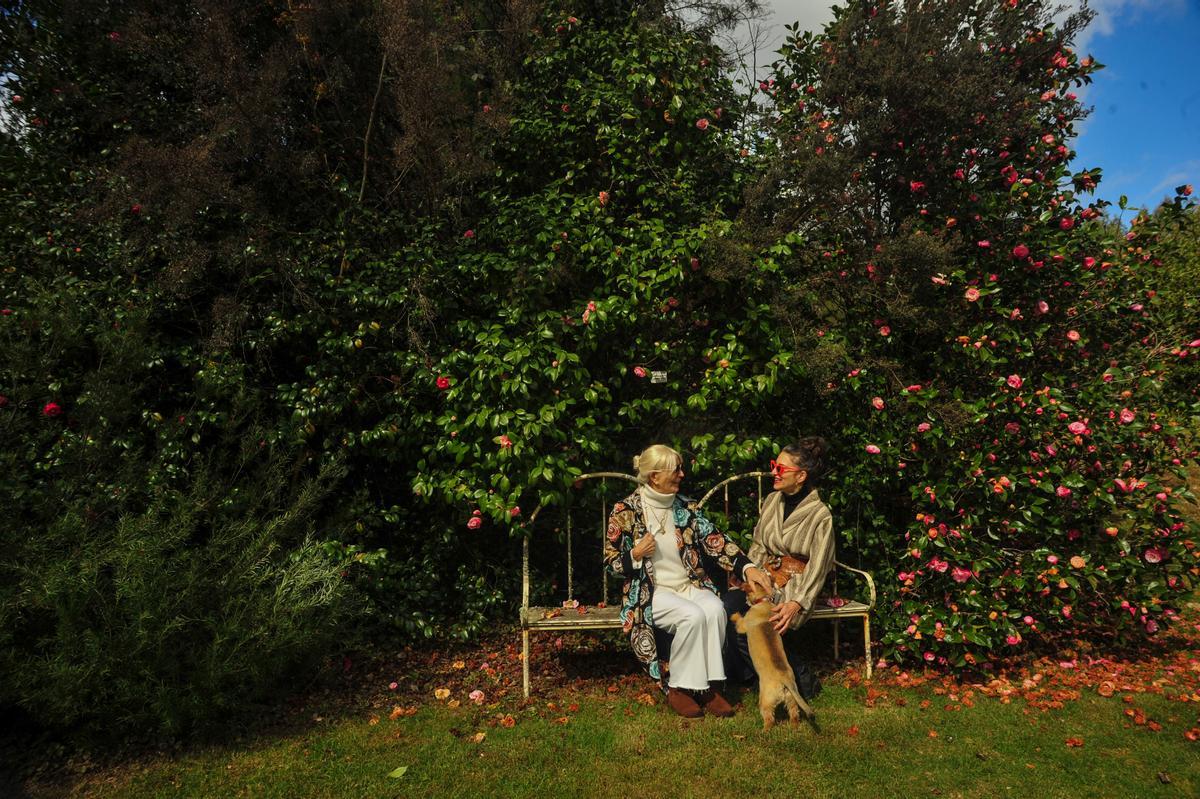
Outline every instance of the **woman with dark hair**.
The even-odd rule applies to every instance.
[[[834,561],[834,542],[832,516],[816,489],[825,472],[826,441],[819,437],[807,437],[783,448],[771,463],[774,490],[763,503],[748,554],[751,560],[771,575],[776,589],[776,608],[770,620],[781,635],[798,629],[810,616]],[[727,671],[732,679],[753,680],[754,676],[745,637],[730,629],[727,638]],[[820,690],[820,685],[800,658],[792,652],[790,659],[801,693],[809,700]],[[723,597],[727,613],[744,612],[747,600],[742,590],[731,590]]]

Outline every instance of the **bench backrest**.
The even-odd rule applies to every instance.
[[[580,476],[575,482],[575,490],[581,489],[590,481],[599,481],[599,497],[595,505],[571,504],[565,508],[563,530],[565,534],[566,554],[567,602],[574,600],[576,587],[575,572],[574,527],[581,522],[588,529],[594,522],[599,524],[599,535],[595,545],[602,559],[609,514],[614,504],[630,494],[637,484],[636,478],[629,474],[617,472],[596,472]],[[771,473],[758,471],[735,475],[720,481],[701,495],[698,505],[702,509],[715,497],[722,501],[720,509],[709,511],[710,516],[723,516],[719,528],[727,530],[734,502],[752,500],[755,513],[760,511],[769,488],[764,493],[764,478],[772,477]],[[529,551],[531,534],[544,507],[539,506],[530,517],[529,526],[531,533],[523,538],[522,567],[522,607],[529,608],[530,580]],[[744,486],[752,489],[752,497],[731,497],[731,487],[744,481],[754,481]],[[602,601],[609,602],[609,573],[602,567]]]

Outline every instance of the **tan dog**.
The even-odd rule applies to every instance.
[[[776,606],[769,601],[769,595],[757,586],[747,585],[747,598],[751,606],[745,614],[735,613],[730,617],[736,624],[737,632],[746,635],[751,659],[759,678],[759,707],[764,723],[764,730],[769,730],[775,723],[776,710],[779,704],[786,704],[791,725],[798,725],[802,712],[816,730],[815,712],[801,695],[796,685],[793,671],[786,657],[781,637],[769,620]]]

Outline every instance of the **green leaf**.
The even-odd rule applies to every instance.
[[[404,776],[408,770],[408,766],[400,766],[389,773],[387,777],[394,778],[400,778]]]

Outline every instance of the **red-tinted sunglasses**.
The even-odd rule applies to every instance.
[[[772,459],[770,462],[770,471],[779,476],[783,476],[789,473],[807,471],[800,467],[789,466],[780,463]]]

